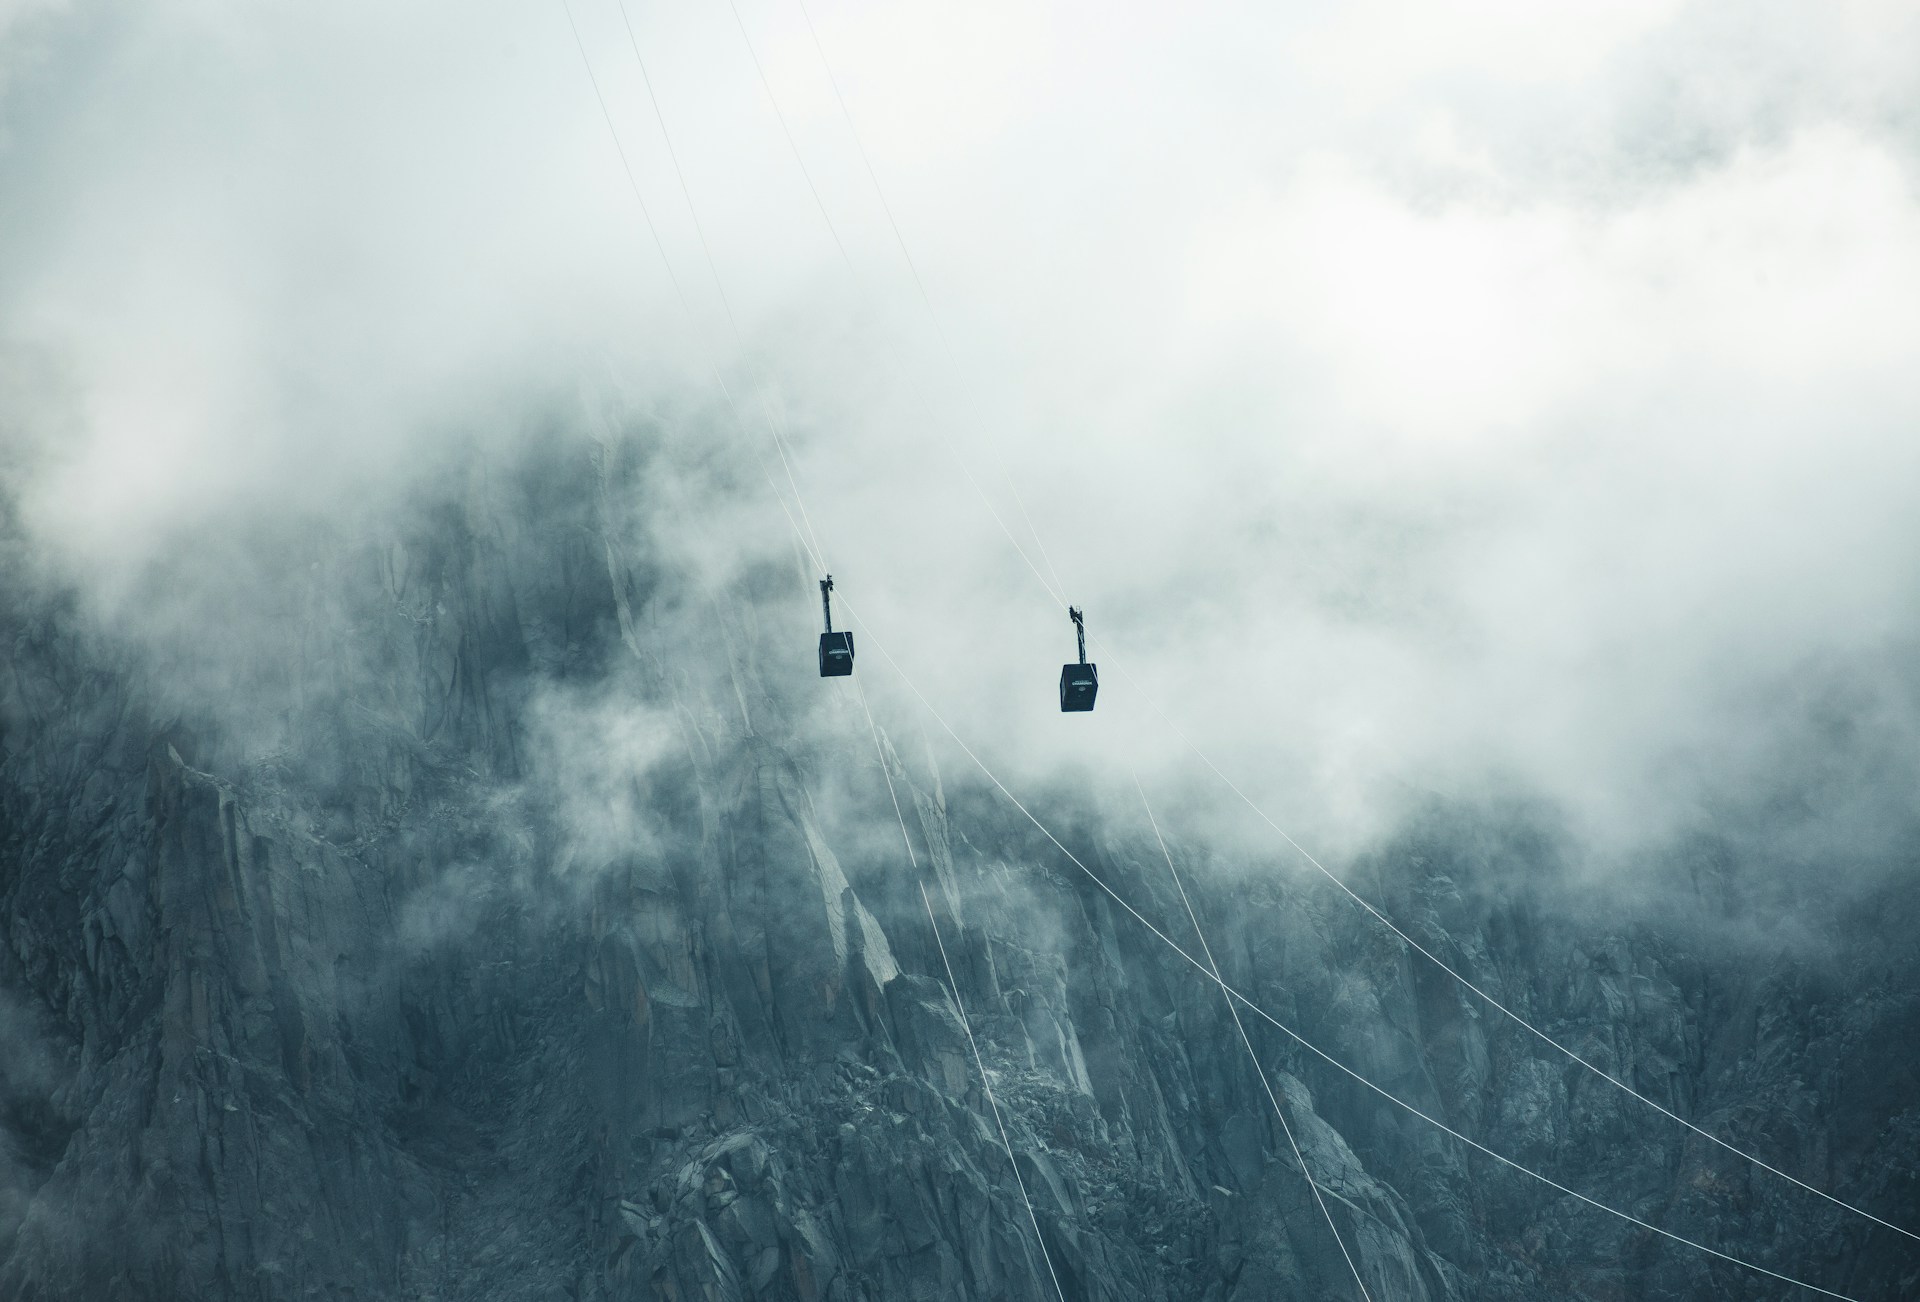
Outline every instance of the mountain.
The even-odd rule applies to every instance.
[[[659,462],[645,439],[553,436],[536,455],[482,455],[350,519],[263,520],[183,546],[114,614],[49,574],[16,522],[5,545],[0,751],[0,1296],[31,1302],[107,1299],[1031,1299],[1188,1299],[1357,1296],[1342,1242],[1375,1300],[1805,1298],[1806,1291],[1693,1250],[1560,1193],[1438,1131],[1249,1013],[1245,1029],[1342,1239],[1336,1243],[1219,989],[1100,890],[1093,873],[1183,947],[1195,934],[1158,847],[1078,776],[1025,796],[1083,870],[911,714],[871,733],[852,685],[814,679],[806,573],[773,556],[712,587],[664,562],[631,510]],[[1614,893],[1573,873],[1551,811],[1517,800],[1493,807],[1434,801],[1341,875],[1431,951],[1546,1032],[1665,1107],[1792,1175],[1902,1226],[1920,1226],[1920,877],[1895,870],[1858,889],[1820,872],[1784,877],[1707,827],[1647,870],[1662,890]],[[1670,1233],[1857,1299],[1920,1296],[1920,1246],[1757,1167],[1632,1099],[1481,1001],[1296,862],[1185,837],[1172,848],[1225,979],[1308,1042],[1486,1148]]]

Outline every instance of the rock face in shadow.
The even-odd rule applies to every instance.
[[[1252,1299],[1356,1296],[1351,1269],[1294,1157],[1295,1142],[1377,1302],[1803,1296],[1598,1212],[1476,1155],[1250,1017],[1246,1028],[1293,1131],[1284,1134],[1219,991],[1118,908],[998,798],[900,724],[876,753],[850,684],[812,680],[803,576],[778,564],[707,593],[655,568],[640,532],[607,507],[645,468],[611,447],[566,445],[538,466],[510,467],[416,501],[366,537],[315,532],[265,559],[243,613],[188,635],[112,636],[9,562],[0,704],[0,1297],[27,1299],[1040,1299]],[[1522,817],[1437,812],[1354,876],[1411,934],[1494,996],[1656,1102],[1897,1223],[1920,1224],[1920,1005],[1910,877],[1869,904],[1809,905],[1798,950],[1728,940],[1748,901],[1738,867],[1702,850],[1683,912],[1609,915],[1526,883],[1552,848]],[[1195,899],[1226,978],[1307,1039],[1448,1126],[1657,1227],[1863,1299],[1920,1294],[1917,1248],[1689,1133],[1560,1056],[1312,881],[1195,858]],[[1036,806],[1082,859],[1171,935],[1192,934],[1152,841],[1105,828],[1070,791]],[[898,792],[918,869],[900,846],[885,778]]]

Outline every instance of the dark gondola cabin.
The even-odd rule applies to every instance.
[[[1098,689],[1097,668],[1086,660],[1083,614],[1076,608],[1070,607],[1070,616],[1076,628],[1079,656],[1078,662],[1063,665],[1060,679],[1060,707],[1063,712],[1085,712],[1093,710]]]
[[[852,634],[848,631],[828,631],[821,636],[819,647],[819,669],[821,677],[838,676],[849,676],[853,673],[854,647]]]
[[[851,631],[833,631],[831,625],[830,592],[833,586],[832,576],[828,575],[820,584],[826,628],[820,639],[819,648],[819,672],[822,677],[851,676],[854,666],[854,641]]]
[[[1065,712],[1091,711],[1094,707],[1098,686],[1096,666],[1086,663],[1063,665],[1060,681],[1060,709]]]

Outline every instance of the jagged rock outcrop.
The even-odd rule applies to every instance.
[[[653,563],[643,534],[609,508],[647,472],[631,448],[572,443],[400,507],[362,536],[311,528],[275,556],[231,625],[133,637],[11,568],[0,701],[0,1296],[14,1298],[1045,1299],[1098,1299],[1347,1297],[1354,1286],[1217,990],[1121,912],[1013,812],[920,744],[876,755],[850,702],[809,680],[804,625],[784,623],[776,562],[708,594]],[[1741,906],[1732,866],[1683,911],[1594,909],[1539,875],[1552,838],[1522,814],[1439,810],[1354,873],[1413,935],[1514,1009],[1663,1105],[1899,1222],[1920,1223],[1920,965],[1906,943],[1916,895],[1909,875],[1865,903],[1807,890],[1799,925],[1823,943],[1783,954],[1716,937]],[[1920,1291],[1920,1253],[1651,1113],[1559,1056],[1311,881],[1214,860],[1196,866],[1197,905],[1228,979],[1307,1038],[1449,1126],[1656,1225],[1862,1298]],[[1374,1299],[1792,1297],[1794,1290],[1676,1247],[1502,1169],[1353,1083],[1257,1020],[1247,1029]],[[1108,829],[1069,791],[1046,807],[1082,858],[1152,918],[1185,919],[1152,843]],[[1018,1165],[1010,1167],[921,897],[923,881]],[[899,791],[920,873],[900,853],[881,763]]]

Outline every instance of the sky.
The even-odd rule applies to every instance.
[[[47,563],[122,628],[154,618],[153,564],[228,564],[203,545],[224,523],[339,512],[401,489],[470,438],[537,439],[536,407],[587,423],[636,415],[753,459],[750,497],[684,504],[654,531],[664,557],[716,585],[795,547],[783,504],[812,529],[861,638],[860,673],[889,719],[916,717],[911,682],[998,770],[1027,785],[1070,771],[1188,790],[1205,783],[1182,734],[1312,845],[1349,854],[1387,834],[1411,803],[1524,790],[1550,801],[1606,857],[1629,858],[1686,829],[1799,799],[1807,857],[1899,825],[1920,767],[1914,648],[1920,640],[1920,387],[1911,382],[1920,323],[1920,14],[1904,3],[1668,3],[857,4],[834,0],[414,4],[0,3],[0,468]],[[1060,595],[1085,608],[1104,687],[1094,715],[1062,718],[1052,696],[1074,642]]]

